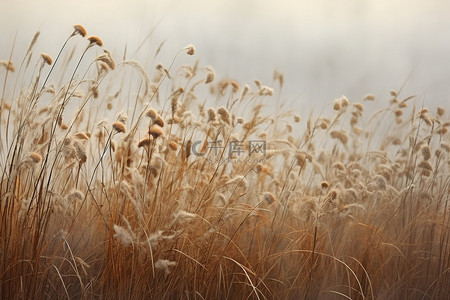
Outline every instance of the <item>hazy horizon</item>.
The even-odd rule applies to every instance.
[[[271,86],[273,70],[277,70],[285,74],[285,86],[282,96],[289,102],[295,101],[295,110],[318,109],[344,94],[352,101],[359,101],[368,93],[375,94],[378,98],[386,100],[391,89],[399,89],[407,80],[402,96],[418,95],[419,101],[431,106],[448,104],[450,69],[450,42],[444,38],[450,34],[450,22],[445,14],[450,6],[446,1],[432,1],[425,3],[418,1],[318,1],[311,3],[304,1],[215,1],[213,5],[207,1],[98,1],[94,4],[84,1],[0,1],[3,7],[0,20],[2,30],[0,59],[7,59],[16,34],[16,42],[13,60],[17,63],[22,57],[35,31],[40,30],[41,36],[35,50],[55,56],[64,40],[71,31],[73,24],[83,24],[90,34],[97,35],[103,39],[106,48],[111,50],[116,58],[121,58],[126,45],[128,56],[132,55],[149,33],[153,31],[151,38],[133,58],[145,63],[162,41],[166,41],[162,53],[158,58],[163,63],[168,64],[178,50],[190,43],[195,44],[200,65],[213,65],[218,78],[229,77],[251,85],[255,78]]]

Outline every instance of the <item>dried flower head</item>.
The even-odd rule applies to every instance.
[[[169,147],[169,149],[173,150],[171,151],[176,151],[178,148],[178,144],[174,141],[170,141],[168,145]]]
[[[86,39],[88,39],[90,43],[89,47],[93,45],[98,45],[99,47],[103,46],[103,42],[102,41],[99,37],[95,36],[91,36]]]
[[[330,134],[331,137],[335,139],[339,139],[344,145],[347,144],[348,140],[348,137],[344,130],[340,130],[342,131],[332,131]]]
[[[282,87],[284,83],[284,75],[280,72],[276,70],[275,70],[273,74],[273,79],[274,81],[278,80],[279,82],[280,87]]]
[[[228,110],[224,107],[223,106],[218,109],[218,113],[221,119],[221,120],[230,125],[231,124],[230,117]]]
[[[156,125],[152,125],[149,130],[149,134],[155,139],[163,135],[164,134],[162,128],[158,125],[154,124]]]
[[[207,70],[207,75],[206,79],[205,84],[207,84],[213,81],[215,77],[215,73],[213,68],[209,66],[208,66],[206,67],[205,68],[206,72]]]
[[[442,117],[445,113],[445,109],[441,107],[439,107],[438,106],[437,111],[438,116]]]
[[[322,181],[321,183],[321,187],[322,189],[326,189],[330,186],[329,185],[327,181]]]
[[[119,122],[114,122],[112,126],[115,131],[119,133],[126,133],[126,127],[123,123]]]
[[[450,144],[449,144],[445,142],[441,142],[440,147],[444,149],[446,152],[450,152]]]
[[[171,272],[170,268],[176,265],[176,262],[163,259],[158,259],[160,260],[156,261],[154,265],[155,269],[164,271],[166,275],[170,274]]]
[[[296,155],[296,159],[297,163],[298,166],[303,167],[306,161],[305,156],[301,153],[300,153]]]
[[[422,161],[418,166],[418,167],[431,172],[433,171],[433,169],[431,165],[428,161]]]
[[[79,132],[75,134],[74,137],[80,139],[85,140],[89,140],[90,138],[90,134],[86,132]]]
[[[208,122],[213,121],[217,120],[216,119],[216,114],[214,108],[209,108],[208,111]]]
[[[385,190],[387,187],[387,182],[385,177],[381,175],[376,175],[375,177],[375,181],[377,185],[378,189],[383,190]]]
[[[139,140],[138,147],[139,148],[143,147],[148,146],[150,145],[152,140],[149,138],[146,138],[142,139],[140,142]]]
[[[340,103],[342,107],[347,107],[350,103],[348,99],[346,98],[348,97],[342,96],[340,99]]]
[[[365,96],[363,100],[370,101],[374,101],[375,99],[375,95],[369,94]]]
[[[81,25],[78,24],[73,26],[74,27],[74,31],[72,35],[80,34],[83,37],[85,37],[87,32],[86,32],[85,28]]]
[[[265,201],[266,201],[269,205],[273,203],[278,199],[272,194],[274,193],[268,192],[264,192],[263,196]]]
[[[154,119],[154,123],[159,126],[162,127],[164,127],[165,123],[161,116],[159,114],[156,119],[155,121]]]
[[[250,90],[250,86],[247,84],[245,84],[243,90],[242,89],[241,99],[242,99],[248,94]]]
[[[233,93],[237,92],[240,88],[239,84],[235,81],[231,81],[232,91]]]
[[[75,141],[73,144],[73,147],[74,145],[76,151],[76,155],[79,161],[80,165],[86,162],[87,161],[87,157],[86,150],[83,144],[82,145],[79,141]]]
[[[115,232],[114,237],[115,238],[120,241],[123,245],[127,246],[131,244],[136,238],[135,234],[129,229],[122,227],[121,227],[117,225],[115,223],[113,227]]]
[[[171,107],[172,117],[177,112],[178,102],[178,97],[172,97],[171,102]]]
[[[42,158],[38,153],[34,152],[32,152],[29,157],[33,163],[39,163],[42,159]]]
[[[354,102],[353,107],[355,107],[358,111],[363,112],[363,106],[362,104],[358,102],[359,103],[355,103]]]
[[[425,161],[429,160],[431,157],[431,151],[428,145],[427,144],[423,144],[425,145],[422,145],[421,150],[422,155]]]
[[[334,104],[333,109],[338,111],[339,110],[341,109],[341,105],[338,99],[337,98],[334,102]]]
[[[258,95],[263,96],[273,96],[274,94],[274,89],[266,86],[261,86],[261,87],[258,91]]]
[[[189,55],[194,55],[196,50],[195,51],[195,47],[191,44],[187,46],[184,49],[188,51],[186,53]]]
[[[105,63],[110,69],[114,70],[116,66],[114,59],[113,59],[110,51],[106,49],[104,49],[104,53],[100,55],[95,58],[95,61],[99,61]]]
[[[48,54],[42,53],[40,54],[44,62],[45,63],[49,65],[51,65],[53,62],[52,58],[48,55]]]
[[[0,66],[4,66],[5,67],[7,71],[14,72],[15,70],[14,66],[12,61],[8,61],[2,60],[0,62]]]
[[[149,117],[151,119],[153,120],[151,121],[155,121],[159,115],[153,108],[151,108],[147,111],[146,116]]]

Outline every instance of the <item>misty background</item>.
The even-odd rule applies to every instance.
[[[248,83],[254,88],[253,80],[258,79],[265,85],[273,85],[273,70],[284,73],[285,83],[281,99],[294,104],[290,107],[302,111],[320,110],[323,106],[344,94],[352,101],[361,101],[366,94],[374,94],[379,102],[388,103],[390,89],[399,90],[403,85],[402,96],[418,95],[417,101],[432,109],[439,105],[450,109],[450,1],[436,0],[427,1],[411,0],[338,0],[334,1],[246,0],[202,0],[180,1],[171,0],[63,1],[0,0],[0,59],[8,59],[15,38],[15,49],[12,60],[16,65],[20,63],[35,32],[42,31],[34,52],[44,52],[55,58],[63,42],[72,31],[72,24],[82,24],[90,35],[98,35],[119,62],[127,46],[127,57],[144,63],[150,61],[161,42],[166,41],[157,62],[169,65],[175,54],[189,43],[197,48],[196,58],[176,58],[182,63],[191,63],[198,58],[201,66],[210,65],[214,67],[217,79],[232,78],[242,84]]]

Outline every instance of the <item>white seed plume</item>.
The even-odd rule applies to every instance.
[[[176,265],[176,262],[163,259],[158,259],[160,260],[156,261],[154,265],[155,269],[161,270],[165,272],[166,275],[170,274],[171,272],[170,268]]]

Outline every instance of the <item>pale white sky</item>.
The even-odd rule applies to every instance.
[[[21,59],[35,31],[40,30],[41,34],[36,50],[56,56],[60,46],[72,29],[73,24],[83,24],[90,34],[95,34],[102,38],[106,47],[120,58],[126,44],[130,55],[151,30],[156,29],[152,38],[138,54],[137,59],[145,62],[161,41],[166,40],[163,54],[160,59],[167,64],[179,49],[191,43],[196,46],[201,65],[213,65],[218,76],[231,77],[250,84],[256,78],[270,85],[273,70],[277,69],[285,74],[286,84],[284,95],[289,100],[297,98],[297,109],[310,109],[312,104],[321,106],[344,94],[354,101],[358,101],[368,92],[387,99],[389,90],[399,88],[411,72],[413,72],[405,88],[405,95],[418,94],[429,106],[439,104],[450,108],[450,20],[447,16],[450,9],[450,1],[438,0],[425,1],[415,0],[337,0],[333,1],[279,0],[194,0],[188,1],[164,0],[106,1],[68,0],[64,1],[48,0],[0,0],[0,59],[7,59],[15,34],[17,54],[16,60]]]

